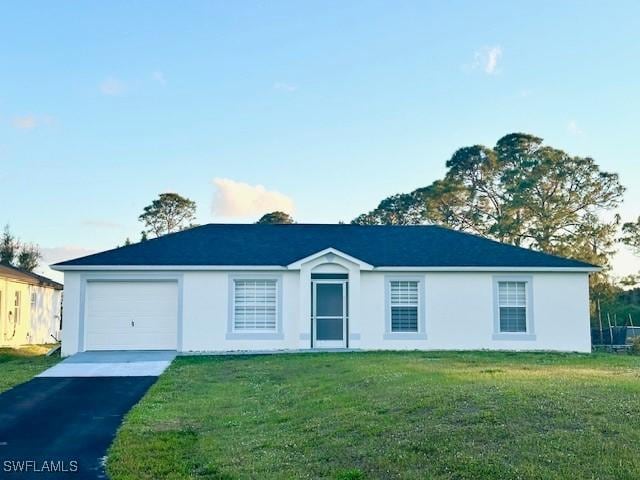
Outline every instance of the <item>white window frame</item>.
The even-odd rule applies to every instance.
[[[533,277],[530,275],[495,275],[493,278],[493,298],[494,320],[494,327],[493,340],[536,340],[535,332],[533,304]],[[500,327],[499,282],[514,282],[525,283],[526,307],[526,331],[522,332],[501,332]]]
[[[226,340],[272,340],[283,339],[282,318],[282,275],[264,274],[259,274],[235,274],[229,276],[228,291],[228,304],[229,302]],[[267,280],[275,282],[276,294],[276,298],[275,315],[276,313],[275,329],[263,330],[257,330],[235,329],[235,304],[236,282],[239,281],[263,281]]]
[[[427,339],[426,326],[425,299],[426,294],[425,279],[425,275],[386,275],[384,280],[385,284],[385,327],[384,340],[422,340]],[[417,282],[418,301],[417,316],[418,314],[417,325],[417,332],[404,332],[392,331],[391,298],[391,282],[408,281]]]
[[[30,304],[31,308],[33,308],[37,307],[38,301],[38,295],[36,291],[35,290],[31,292],[30,297]]]

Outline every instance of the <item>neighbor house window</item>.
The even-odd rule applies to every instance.
[[[419,304],[418,281],[408,280],[390,281],[390,303],[391,332],[418,332],[418,308]]]
[[[241,332],[276,332],[277,305],[277,281],[270,279],[237,279],[234,281],[233,316],[233,330]]]
[[[498,281],[498,288],[499,329],[501,333],[520,332],[527,332],[527,283],[523,281]]]
[[[20,319],[21,315],[20,316],[21,298],[21,293],[20,291],[16,291],[15,293],[14,291],[14,320],[13,320],[16,325],[20,323]]]
[[[37,303],[37,296],[36,292],[32,292],[31,295],[31,307],[34,308],[36,307]]]

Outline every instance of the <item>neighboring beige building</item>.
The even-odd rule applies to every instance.
[[[47,278],[36,274],[5,265],[0,265],[0,346],[16,346],[26,344],[40,344],[53,343],[60,339],[61,323],[61,305],[63,285]]]

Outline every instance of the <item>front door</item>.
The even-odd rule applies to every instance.
[[[317,280],[313,282],[313,304],[312,308],[313,322],[313,337],[314,341],[313,346],[316,348],[342,348],[346,347],[347,330],[347,282],[342,280]]]

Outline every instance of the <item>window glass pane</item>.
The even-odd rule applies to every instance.
[[[500,332],[526,332],[526,308],[522,307],[500,307]]]
[[[390,288],[391,322],[391,332],[418,332],[418,304],[419,302],[418,281],[403,281],[390,281]]]
[[[526,282],[509,281],[498,282],[498,304],[500,320],[500,332],[526,332],[527,287]]]
[[[343,318],[335,319],[318,318],[316,321],[316,339],[320,341],[327,340],[343,340]]]
[[[234,328],[237,330],[267,330],[272,331],[276,329],[276,292],[277,286],[275,280],[235,280],[234,305]]]
[[[499,282],[499,306],[526,306],[526,282]]]
[[[418,305],[418,281],[391,281],[391,305]]]
[[[417,307],[391,307],[391,328],[393,332],[418,332],[417,323],[418,316]]]
[[[343,285],[334,283],[318,283],[316,286],[316,316],[320,317],[325,316],[343,316]]]

